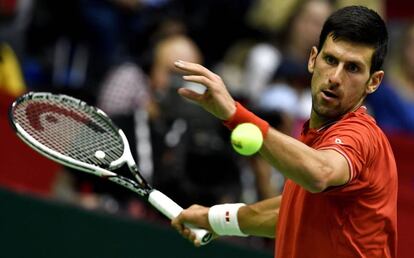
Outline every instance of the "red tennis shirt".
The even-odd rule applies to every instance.
[[[285,185],[280,209],[276,241],[275,258],[314,258],[367,257],[371,258],[382,257],[396,257],[397,229],[397,170],[395,160],[389,143],[386,137],[376,124],[374,119],[366,113],[366,107],[361,107],[357,111],[349,113],[337,121],[317,130],[309,129],[308,123],[305,124],[300,140],[306,144],[316,149],[332,149],[343,155],[348,162],[350,170],[350,179],[348,183],[342,186],[330,188],[321,193],[310,193],[289,179]]]

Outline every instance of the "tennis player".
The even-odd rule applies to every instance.
[[[378,88],[385,73],[381,69],[387,50],[388,35],[385,23],[376,12],[361,6],[349,6],[334,12],[325,22],[321,32],[319,46],[311,49],[307,70],[312,74],[311,86],[313,103],[309,121],[305,123],[300,140],[296,140],[272,128],[264,121],[246,109],[231,97],[220,77],[197,64],[178,61],[174,64],[185,73],[184,80],[205,84],[207,91],[203,94],[198,94],[184,88],[179,89],[179,94],[198,103],[206,110],[222,120],[231,129],[240,123],[249,122],[256,124],[261,130],[265,140],[259,153],[286,176],[287,180],[282,195],[249,205],[238,203],[216,205],[211,208],[195,205],[183,211],[172,223],[181,234],[198,245],[192,233],[182,225],[186,222],[214,231],[218,235],[254,236],[274,237],[276,242],[275,257],[321,258],[344,257],[396,257],[397,229],[397,171],[394,157],[389,142],[363,105],[364,98]]]

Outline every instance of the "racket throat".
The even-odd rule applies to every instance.
[[[140,185],[145,188],[148,189],[152,189],[152,187],[140,176],[138,168],[136,164],[131,164],[133,165],[129,165],[130,170],[139,184]]]
[[[149,196],[152,191],[152,188],[147,184],[142,185],[130,179],[125,177],[121,177],[117,175],[113,176],[107,176],[106,178],[111,181],[128,189],[136,193],[140,196],[146,200],[147,200]]]

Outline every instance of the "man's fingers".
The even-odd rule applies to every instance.
[[[200,75],[204,76],[210,80],[214,81],[217,80],[217,75],[212,72],[203,66],[199,64],[187,62],[179,60],[175,62],[174,63],[175,67],[184,71],[189,74],[194,75]]]
[[[203,206],[197,205],[193,205],[187,209],[183,210],[176,218],[172,219],[171,224],[183,237],[187,239],[191,242],[197,247],[201,245],[200,240],[197,240],[196,235],[192,230],[184,225],[192,225],[199,228],[208,228],[208,223],[207,218],[208,208]]]
[[[177,218],[174,218],[171,222],[172,227],[176,229],[181,235],[184,229],[184,225],[178,220],[178,216]]]
[[[183,237],[187,239],[194,244],[194,246],[198,247],[201,245],[200,241],[196,239],[196,235],[188,228],[186,227],[178,221],[176,217],[174,220],[172,220],[171,224]]]

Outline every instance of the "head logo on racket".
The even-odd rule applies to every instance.
[[[41,122],[40,116],[45,113],[47,114],[45,118],[48,122],[53,123],[58,123],[59,119],[49,113],[54,113],[66,116],[71,118],[80,123],[84,124],[96,132],[101,133],[105,133],[105,130],[97,124],[91,120],[75,112],[76,111],[66,109],[46,102],[32,102],[27,105],[26,110],[26,116],[29,121],[30,125],[35,129],[39,131],[44,130],[44,128]],[[41,112],[38,111],[41,110]]]

